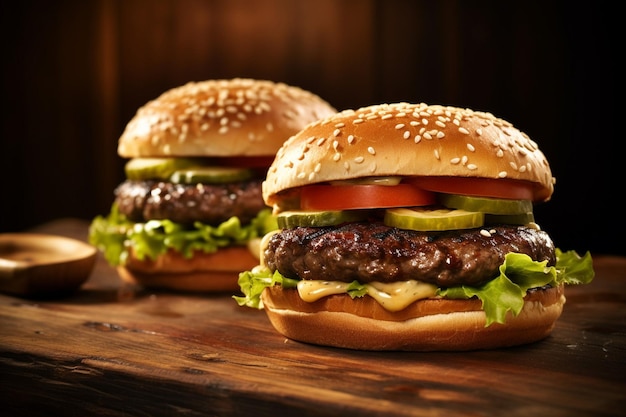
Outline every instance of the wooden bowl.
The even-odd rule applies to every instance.
[[[14,234],[0,234],[0,292],[26,297],[43,298],[51,298],[68,295],[76,290],[87,280],[95,266],[97,251],[95,247],[81,241],[61,236],[31,233],[16,233]]]

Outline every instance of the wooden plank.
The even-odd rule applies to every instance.
[[[626,402],[626,291],[623,286],[626,258],[603,256],[595,258],[597,277],[591,285],[567,288],[568,301],[552,335],[542,342],[513,348],[470,352],[364,352],[314,346],[288,340],[276,333],[263,312],[237,306],[229,294],[176,294],[139,290],[121,283],[114,271],[100,259],[91,277],[79,292],[62,300],[39,301],[0,296],[0,401],[9,415],[66,414],[146,415],[239,415],[251,413],[258,415],[313,415],[466,416],[498,415],[504,409],[508,415],[593,416],[623,415]],[[71,220],[64,220],[44,226],[43,231],[82,238],[86,235],[86,224]]]

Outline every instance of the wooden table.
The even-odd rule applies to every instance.
[[[596,278],[590,285],[566,288],[567,303],[552,335],[543,341],[522,347],[457,353],[365,352],[313,346],[284,339],[273,330],[264,312],[238,306],[229,295],[188,295],[140,291],[122,284],[114,271],[100,257],[95,269],[78,293],[63,299],[39,302],[0,294],[0,403],[3,416],[23,415],[132,416],[178,415],[191,416],[207,415],[388,416],[607,416],[626,415],[626,258],[595,255]],[[42,226],[35,231],[86,239],[88,223],[67,219]]]

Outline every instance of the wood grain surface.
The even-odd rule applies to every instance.
[[[62,299],[32,300],[0,294],[0,402],[3,416],[61,415],[154,416],[158,415],[209,416],[237,415],[360,416],[625,416],[626,410],[626,258],[595,255],[596,278],[590,285],[566,288],[567,303],[552,335],[539,343],[512,348],[458,353],[364,352],[314,346],[288,340],[276,333],[263,312],[237,306],[230,294],[173,294],[142,290],[124,285],[101,257],[89,279],[78,292]],[[36,231],[86,239],[87,223],[68,219],[44,225]]]

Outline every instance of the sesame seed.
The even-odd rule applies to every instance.
[[[474,164],[469,164],[468,163],[467,168],[471,170],[476,170],[477,168],[478,167]]]
[[[507,177],[507,172],[505,171],[501,171],[498,173],[498,177],[500,178],[504,178]]]
[[[441,138],[445,137],[445,133],[443,131],[439,131],[436,136],[438,140],[439,139],[443,139]]]
[[[380,119],[385,120],[392,118],[394,116],[391,114],[386,114]]]
[[[317,142],[317,146],[319,146],[323,145],[323,144],[326,140],[326,138],[320,138]]]
[[[437,149],[435,149],[434,152],[435,158],[439,160],[440,160],[439,150]]]
[[[353,144],[355,140],[355,139],[354,135],[349,135],[347,139],[347,140],[349,144]]]
[[[430,133],[431,132],[424,132],[423,137],[426,139],[431,140],[433,139]]]
[[[450,159],[450,163],[455,165],[460,163],[461,159],[457,157]]]
[[[459,127],[459,129],[458,129],[460,133],[467,135],[471,134],[470,133],[467,129],[463,127]]]
[[[443,122],[439,120],[438,120],[434,123],[438,126],[442,128],[445,128],[446,126],[447,125]]]
[[[370,146],[367,150],[369,151],[367,152],[373,155],[377,154],[376,153],[375,149],[374,148]]]
[[[401,123],[400,124],[396,124],[395,127],[395,129],[399,130],[404,128],[405,126],[405,124]]]
[[[488,231],[484,229],[481,229],[480,232],[481,235],[485,237],[491,237],[491,233]]]
[[[333,136],[338,137],[341,133],[340,129],[335,129],[333,132]]]
[[[414,121],[414,120],[410,122],[410,125],[414,127],[419,125],[420,123],[418,121]]]
[[[403,134],[403,138],[405,139],[409,139],[411,135],[411,132],[407,130]]]
[[[360,156],[354,158],[354,162],[359,164],[363,162],[364,161],[364,157]]]
[[[333,156],[333,160],[336,162],[340,160],[341,156],[341,154],[339,153],[335,153]]]
[[[364,122],[364,120],[362,119],[354,119],[353,122],[353,124],[359,124]]]
[[[345,127],[345,123],[341,122],[340,122],[336,124],[335,125],[336,128],[340,128]]]
[[[421,140],[421,136],[419,135],[417,135],[414,137],[414,141],[416,144],[420,142]]]
[[[468,150],[471,152],[475,152],[475,148],[472,144],[468,143],[466,145]]]

